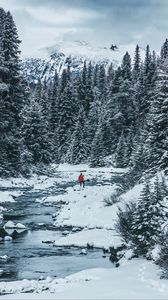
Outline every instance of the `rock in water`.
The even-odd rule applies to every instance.
[[[15,228],[20,229],[26,229],[26,226],[20,223],[17,223],[15,227]]]
[[[4,229],[20,229],[24,230],[22,229],[26,230],[27,229],[26,226],[20,223],[15,224],[14,222],[10,221],[9,221],[4,225]]]
[[[86,249],[82,249],[80,253],[80,255],[87,255],[87,250]]]
[[[8,221],[4,226],[4,228],[8,228],[12,229],[16,227],[15,226],[14,222],[10,221]]]
[[[12,241],[12,237],[10,236],[5,236],[4,239],[6,241]]]

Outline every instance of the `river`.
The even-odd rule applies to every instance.
[[[64,277],[70,274],[86,269],[91,268],[104,267],[109,268],[113,267],[109,260],[108,256],[104,255],[102,249],[89,249],[86,256],[81,254],[81,249],[72,247],[54,247],[52,243],[46,243],[46,241],[51,242],[63,235],[65,230],[71,232],[71,228],[57,228],[53,226],[53,220],[52,215],[56,213],[60,208],[60,206],[46,206],[39,204],[36,200],[48,195],[56,195],[65,192],[67,185],[64,184],[60,186],[58,185],[46,190],[35,191],[30,189],[23,189],[23,194],[17,198],[15,202],[3,204],[3,207],[7,208],[7,210],[4,214],[4,224],[9,220],[17,223],[21,223],[27,226],[28,230],[26,231],[3,230],[3,223],[0,229],[0,237],[4,237],[6,235],[11,235],[13,239],[12,241],[0,241],[0,257],[7,255],[7,259],[0,259],[0,281],[6,281],[28,279],[35,279],[39,280],[48,276],[55,277]],[[11,188],[11,193],[15,189]]]

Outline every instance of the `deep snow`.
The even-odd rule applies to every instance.
[[[123,259],[122,264],[119,268],[105,269],[96,269],[86,270],[61,279],[54,279],[48,278],[44,281],[29,281],[25,280],[15,283],[1,283],[0,285],[1,291],[6,290],[9,294],[15,291],[16,295],[8,295],[0,297],[4,299],[167,299],[168,291],[168,284],[166,280],[159,280],[159,272],[156,266],[150,262],[139,259],[128,261],[130,260]],[[22,292],[32,292],[34,292],[26,294]]]

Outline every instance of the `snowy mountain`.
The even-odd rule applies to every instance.
[[[61,42],[53,46],[45,48],[41,48],[39,51],[39,58],[28,58],[23,61],[22,66],[24,72],[27,77],[30,81],[35,80],[38,78],[44,79],[45,78],[48,80],[54,76],[55,70],[57,70],[58,74],[61,74],[64,68],[66,68],[69,64],[72,72],[76,73],[82,70],[84,61],[88,62],[91,61],[93,65],[98,64],[102,64],[108,67],[112,62],[115,68],[119,63],[125,50],[121,48],[118,50],[113,51],[108,47],[94,47],[84,41],[77,41],[73,42]]]

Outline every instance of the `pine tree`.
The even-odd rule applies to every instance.
[[[126,146],[125,141],[124,134],[122,133],[119,139],[116,151],[115,160],[116,163],[116,167],[121,168],[125,167],[125,152]]]
[[[100,92],[98,88],[96,87],[94,87],[93,93],[94,99],[92,103],[91,104],[90,110],[88,116],[86,120],[87,140],[88,150],[89,151],[88,154],[90,156],[91,147],[95,134],[97,130],[100,116],[101,112],[101,105]]]
[[[155,228],[152,227],[152,220],[153,210],[151,204],[151,194],[149,182],[150,181],[146,180],[143,190],[142,190],[140,199],[138,204],[136,208],[133,213],[133,222],[131,230],[132,232],[132,237],[133,243],[137,248],[138,251],[143,252],[139,254],[146,254],[146,253],[149,249],[151,245],[152,234],[153,235],[155,235]]]
[[[63,93],[65,88],[67,84],[68,78],[67,74],[67,70],[65,69],[64,68],[61,76],[60,89],[60,93]]]
[[[146,50],[146,55],[145,57],[143,74],[144,88],[144,95],[142,101],[142,107],[141,109],[143,113],[144,119],[146,118],[147,114],[149,111],[149,109],[152,104],[152,100],[153,98],[156,79],[157,73],[157,67],[155,59],[151,54],[150,49],[148,44]]]
[[[161,61],[163,64],[168,57],[168,39],[166,39],[161,49]]]
[[[135,51],[134,63],[133,72],[133,80],[135,84],[139,78],[140,74],[141,63],[140,52],[139,46],[137,44]]]
[[[155,94],[152,105],[149,112],[147,120],[147,135],[145,144],[146,154],[146,161],[148,165],[151,169],[155,168],[159,166],[164,169],[166,167],[168,160],[167,144],[168,130],[167,132],[168,124],[167,114],[168,112],[168,79],[162,71],[158,76],[155,92]]]
[[[138,253],[141,254],[146,254],[150,248],[154,246],[157,243],[162,232],[162,226],[165,221],[165,214],[161,189],[157,176],[154,185],[154,190],[152,194],[149,185],[149,181],[146,181],[138,204],[133,214],[134,218],[132,226],[132,241],[135,246]]]
[[[115,71],[114,73],[114,71],[113,64],[111,63],[108,69],[108,72],[107,77],[108,83],[112,83],[111,82],[113,79]]]
[[[145,170],[146,169],[145,160],[145,154],[143,142],[139,139],[137,140],[136,138],[135,145],[134,143],[132,153],[130,158],[130,162],[129,164],[131,168],[132,174],[134,174],[134,177],[140,178]]]
[[[3,49],[3,43],[4,31],[5,23],[6,13],[3,8],[0,7],[0,57],[4,54],[2,53]],[[1,62],[2,64],[2,61]]]
[[[118,142],[118,139],[122,132],[123,128],[123,116],[121,111],[120,98],[121,94],[120,93],[120,87],[123,81],[121,68],[120,67],[114,72],[114,77],[111,83],[109,84],[107,92],[107,100],[105,104],[106,115],[104,118],[107,122],[108,126],[108,130],[110,127],[110,131],[109,133],[107,132],[108,137],[107,139],[109,144],[110,142],[111,146],[111,152],[114,154],[116,150]]]
[[[77,121],[75,130],[73,134],[72,139],[70,150],[70,159],[71,163],[77,164],[82,162],[86,162],[87,160],[87,154],[88,152],[86,140],[86,132],[85,121],[86,121],[84,108],[82,106],[79,112],[78,119]]]
[[[133,150],[134,133],[134,131],[132,127],[131,127],[129,132],[126,137],[125,142],[125,154],[124,152],[125,159],[125,166],[128,166],[130,163],[131,157]]]
[[[139,133],[140,129],[143,130],[144,125],[144,121],[146,118],[146,111],[145,113],[143,108],[144,102],[145,92],[144,81],[143,66],[141,63],[140,70],[137,74],[134,70],[133,73],[133,77],[132,96],[132,101],[134,109],[134,126],[136,130],[136,133],[140,134]],[[135,78],[138,77],[137,79]]]
[[[57,163],[59,162],[58,151],[58,145],[59,147],[58,138],[58,133],[59,115],[59,78],[57,72],[55,72],[55,74],[52,85],[51,84],[51,89],[50,93],[51,95],[49,100],[50,102],[49,109],[50,107],[49,118],[50,137],[50,138],[52,142],[52,155],[53,161]]]
[[[19,48],[20,42],[15,24],[11,15],[9,11],[5,14],[1,9],[1,13],[3,20],[1,18],[1,32],[0,43],[1,59],[0,80],[1,84],[0,89],[0,98],[1,106],[0,113],[1,117],[0,126],[0,143],[1,157],[2,161],[1,176],[6,174],[15,175],[20,172],[20,148],[21,144],[20,133],[21,120],[20,113],[23,106],[25,94],[24,90],[25,88],[25,82],[21,76],[20,67],[20,57],[19,59],[20,52]]]
[[[118,95],[118,99],[119,111],[122,115],[121,131],[122,130],[129,131],[130,128],[133,124],[134,126],[134,107],[132,89],[132,85],[130,81],[126,79],[122,82],[121,82]]]
[[[131,58],[128,52],[127,51],[125,55],[124,55],[121,67],[122,72],[122,76],[124,80],[126,79],[131,81],[132,77],[131,66]]]
[[[92,81],[92,65],[90,61],[87,72],[86,88],[85,103],[86,116],[88,115],[91,105],[93,101],[93,96],[94,98],[93,94]]]
[[[60,96],[58,122],[58,132],[59,152],[59,159],[65,160],[64,159],[64,158],[68,150],[72,132],[74,129],[74,120],[73,101],[73,90],[71,82],[68,82],[63,92],[62,92]]]
[[[48,96],[48,85],[46,81],[46,77],[41,87],[41,93],[39,102],[42,108],[42,113],[44,118],[47,123],[49,122],[50,105],[50,104]]]
[[[99,74],[98,83],[98,87],[100,91],[101,97],[101,99],[102,103],[106,101],[107,91],[107,83],[106,74],[105,70],[104,65],[100,65]]]
[[[33,165],[46,164],[46,165],[50,163],[52,158],[51,149],[52,146],[49,137],[48,138],[49,129],[46,124],[46,123],[42,114],[42,108],[39,103],[37,103],[33,97],[29,104],[25,106],[22,112],[23,123],[21,128],[23,140],[23,144],[26,148],[28,152],[28,156],[31,157],[31,161]]]
[[[58,126],[58,118],[59,100],[59,78],[57,72],[55,72],[55,74],[51,88],[50,105],[50,125],[51,131],[53,134],[56,130]]]
[[[103,162],[104,155],[104,151],[102,137],[101,131],[102,133],[101,127],[101,123],[99,120],[99,124],[93,140],[91,147],[91,155],[90,159],[91,167],[100,167],[104,166],[104,160]]]
[[[94,68],[93,75],[93,87],[98,87],[99,75],[99,66],[97,63]]]
[[[157,264],[158,265],[159,265],[162,270],[162,274],[161,278],[168,279],[168,241],[167,237],[168,237],[166,233],[165,234],[163,233],[161,241],[160,245],[161,244],[159,255],[159,257],[156,262]]]

